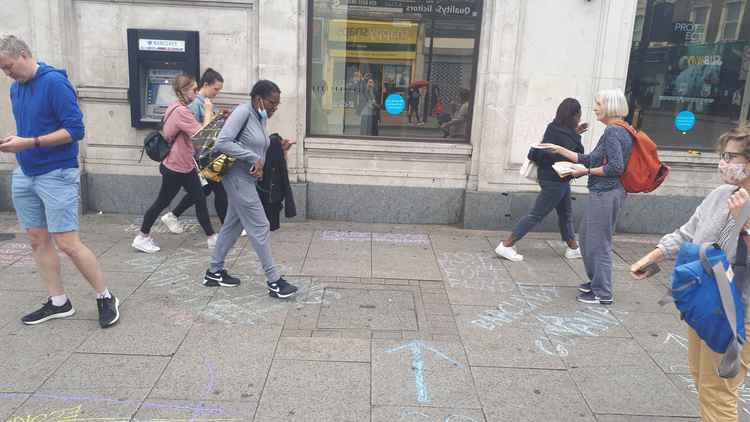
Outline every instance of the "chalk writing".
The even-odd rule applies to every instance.
[[[428,245],[430,241],[428,236],[424,234],[400,233],[379,233],[363,232],[326,230],[320,232],[320,240],[329,241],[341,241],[364,242],[368,241],[399,244],[407,244]]]
[[[15,416],[8,420],[8,422],[77,422],[83,406],[79,405],[74,407],[53,411],[48,413],[38,414],[33,416],[29,415],[21,417]]]
[[[181,217],[180,221],[185,233],[194,233],[203,232],[201,227],[196,218],[192,217]],[[143,217],[137,217],[132,224],[127,225],[125,228],[125,232],[130,233],[136,233],[140,231]],[[151,233],[163,234],[166,233],[171,233],[167,227],[158,219],[157,224],[152,227]]]
[[[338,231],[331,231],[327,230],[320,233],[320,240],[329,241],[353,241],[362,242],[371,240],[371,233],[367,232],[360,232]]]
[[[513,285],[506,270],[496,257],[486,253],[452,252],[440,252],[438,256],[438,263],[443,272],[450,287],[465,288],[476,290],[509,291],[513,290]]]
[[[430,241],[428,236],[423,234],[394,233],[372,233],[372,238],[373,242],[379,242],[399,244],[411,244],[428,245]]]
[[[457,367],[462,367],[459,363],[437,350],[427,345],[421,341],[415,340],[398,347],[385,351],[391,353],[403,350],[409,350],[412,354],[412,368],[415,373],[415,384],[417,395],[417,400],[421,402],[425,402],[429,401],[428,397],[427,388],[424,379],[424,370],[422,352],[424,349],[432,352],[439,357],[447,361]]]
[[[450,414],[441,419],[438,417],[432,420],[438,422],[479,422],[475,419],[467,416],[462,415]],[[401,418],[408,417],[412,417],[417,418],[420,420],[429,419],[433,417],[431,414],[424,411],[415,411],[403,409],[401,413]]]
[[[525,285],[518,285],[519,293],[511,295],[508,299],[498,304],[496,309],[484,311],[479,315],[477,319],[469,322],[472,324],[488,330],[492,330],[503,325],[509,324],[530,314],[544,305],[553,301],[559,294],[556,287],[535,286]]]

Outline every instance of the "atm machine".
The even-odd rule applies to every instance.
[[[128,29],[129,90],[128,95],[131,111],[131,126],[137,128],[158,128],[168,105],[176,99],[172,86],[174,79],[181,74],[187,74],[199,79],[199,33],[195,31],[184,31],[137,29]]]

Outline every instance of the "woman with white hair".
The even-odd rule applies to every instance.
[[[627,129],[615,123],[628,114],[628,104],[621,89],[602,90],[596,95],[593,110],[598,120],[607,127],[591,154],[579,154],[558,145],[550,144],[539,144],[544,148],[574,162],[583,164],[583,168],[574,168],[573,177],[588,175],[588,183],[589,193],[579,231],[579,239],[585,267],[589,281],[580,285],[577,300],[584,303],[609,305],[613,303],[612,274],[612,239],[615,229],[617,217],[626,197],[626,193],[620,179],[624,171],[632,149],[633,140]]]

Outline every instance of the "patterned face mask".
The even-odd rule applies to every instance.
[[[748,163],[728,163],[720,159],[718,167],[721,178],[725,183],[733,185],[739,185],[750,176],[746,169]]]

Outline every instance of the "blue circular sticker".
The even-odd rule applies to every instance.
[[[397,115],[401,113],[405,108],[405,101],[403,97],[399,94],[394,93],[388,96],[385,101],[385,107],[387,112],[392,115]]]
[[[675,120],[675,125],[676,129],[682,132],[686,132],[694,127],[696,121],[696,117],[692,112],[688,111],[681,111],[676,115]]]

